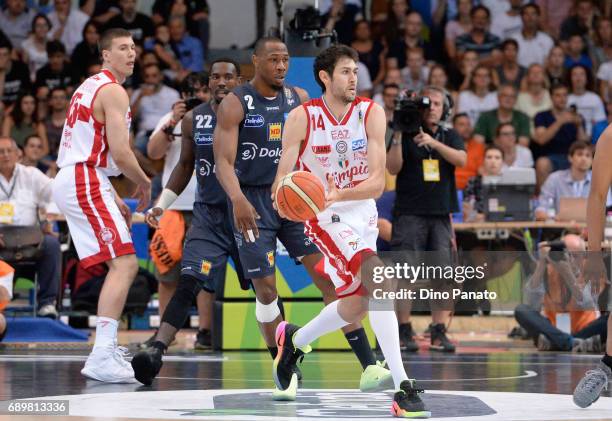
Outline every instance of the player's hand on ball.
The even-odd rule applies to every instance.
[[[145,222],[150,226],[153,228],[157,229],[159,226],[159,220],[162,214],[163,214],[163,210],[159,207],[153,207],[146,212],[145,218]]]
[[[236,229],[241,232],[247,242],[254,242],[259,236],[258,227],[257,229],[256,219],[261,219],[254,207],[250,203],[246,197],[242,195],[242,197],[233,202],[233,210],[235,225]]]
[[[280,183],[279,181],[275,181],[272,186],[271,193],[272,207],[273,205],[274,210],[276,210],[280,217],[283,218],[287,219],[287,216],[283,213],[281,208],[278,205],[276,201],[276,195],[279,185],[280,187]]]
[[[602,253],[593,251],[594,252],[587,252],[587,256],[583,268],[584,281],[591,284],[591,289],[594,295],[599,294],[601,285],[601,278],[605,279],[605,283],[609,283]]]
[[[328,188],[326,196],[325,208],[329,207],[332,204],[340,200],[340,191],[336,186],[334,178],[331,176],[327,176]]]

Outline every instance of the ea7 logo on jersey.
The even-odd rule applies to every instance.
[[[337,140],[345,140],[349,139],[349,130],[345,129],[341,129],[343,130],[332,130],[331,135],[332,136],[332,140],[336,141]]]
[[[263,116],[258,114],[247,114],[244,120],[244,127],[255,128],[261,127],[265,124],[265,120]]]
[[[353,140],[352,143],[352,150],[353,152],[364,149],[366,146],[366,140],[364,139],[359,139],[357,140]]]
[[[280,141],[282,137],[282,124],[280,123],[269,123],[268,126],[269,131],[268,140],[271,141]]]
[[[194,138],[196,145],[201,146],[212,145],[213,141],[213,137],[211,134],[207,134],[196,132]]]

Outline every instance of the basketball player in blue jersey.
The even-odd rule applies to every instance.
[[[217,110],[223,98],[238,85],[240,78],[240,66],[231,59],[218,59],[212,63],[210,70],[209,87],[213,97],[210,102],[202,104],[185,114],[182,123],[182,142],[179,162],[174,169],[157,203],[146,215],[146,221],[152,226],[156,228],[163,212],[171,205],[187,186],[195,169],[197,178],[197,191],[194,204],[192,225],[188,232],[184,247],[179,284],[163,315],[161,325],[151,346],[135,355],[132,361],[136,379],[146,385],[150,385],[162,367],[162,355],[174,338],[178,330],[183,327],[194,299],[202,288],[212,293],[224,279],[227,260],[230,255],[234,261],[242,287],[248,290],[248,284],[242,276],[233,234],[229,221],[226,195],[215,177],[215,167],[212,146]]]
[[[271,186],[274,180],[282,148],[282,129],[287,114],[309,98],[303,89],[286,86],[284,82],[289,63],[289,56],[286,45],[280,39],[268,37],[257,41],[253,57],[255,72],[254,78],[248,83],[241,85],[228,95],[219,106],[213,144],[218,180],[228,196],[232,224],[244,275],[252,280],[256,296],[256,318],[273,359],[278,351],[275,341],[275,331],[282,318],[278,305],[275,271],[277,238],[283,243],[291,257],[301,262],[321,292],[325,303],[336,300],[332,283],[317,273],[314,266],[323,258],[318,249],[305,234],[303,225],[280,217],[273,206],[271,198]],[[391,380],[390,372],[376,361],[364,330],[359,323],[344,327],[343,331],[364,369],[360,384],[362,390],[374,390],[386,387]],[[297,371],[297,355],[292,363],[292,370]],[[286,396],[291,396],[291,387]]]

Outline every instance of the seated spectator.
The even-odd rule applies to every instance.
[[[387,12],[383,22],[384,42],[386,46],[389,46],[404,35],[405,27],[405,18],[409,9],[407,0],[391,0],[386,3],[388,3]]]
[[[23,61],[28,64],[30,71],[30,79],[35,80],[36,72],[48,62],[48,57],[46,47],[51,24],[48,18],[42,14],[38,14],[32,21],[31,35],[22,43],[22,50]]]
[[[612,60],[604,63],[600,66],[597,73],[598,91],[601,97],[606,101],[612,100]]]
[[[408,49],[407,54],[406,67],[401,69],[402,78],[406,89],[414,91],[418,91],[424,87],[427,81],[429,73],[429,69],[425,64],[424,54],[421,48],[416,47]]]
[[[576,0],[575,6],[573,9],[574,12],[563,21],[560,30],[560,40],[564,42],[568,41],[571,36],[576,34],[582,36],[588,36],[594,28],[595,7],[592,0]]]
[[[504,151],[497,146],[493,145],[488,145],[484,153],[484,158],[482,168],[482,175],[476,175],[470,178],[463,192],[463,207],[464,221],[469,222],[479,221],[480,222],[485,220],[485,207],[482,184],[482,176],[500,176],[502,172],[504,164]]]
[[[144,46],[146,51],[152,51],[156,57],[156,64],[159,64],[164,73],[167,77],[174,78],[177,73],[181,70],[181,64],[174,51],[170,42],[170,33],[167,25],[161,24],[155,28],[155,38],[147,40]],[[144,53],[140,60],[144,59]]]
[[[463,139],[467,156],[466,166],[462,167],[457,167],[455,171],[455,180],[457,189],[462,190],[467,186],[469,179],[477,175],[483,163],[484,159],[485,146],[480,142],[474,139],[473,134],[473,129],[468,115],[464,113],[460,113],[453,116],[453,127],[458,134]]]
[[[386,54],[385,47],[378,41],[372,40],[370,25],[367,20],[360,20],[355,25],[353,32],[353,38],[351,43],[351,47],[356,50],[359,56],[359,61],[363,63],[367,66],[373,85],[377,85],[383,81],[385,74],[385,58]]]
[[[66,49],[62,43],[58,41],[51,41],[47,43],[48,63],[37,71],[36,76],[36,86],[45,86],[49,89],[57,87],[62,87],[72,89],[77,83],[67,61]]]
[[[561,84],[566,83],[566,70],[564,66],[565,57],[565,53],[562,47],[558,45],[551,48],[546,61],[546,74],[551,85]]]
[[[324,23],[324,28],[329,32],[335,30],[338,36],[338,42],[349,46],[353,38],[353,30],[357,21],[363,19],[360,7],[353,4],[346,4],[346,0],[333,0],[330,10],[322,16],[322,20]]]
[[[25,166],[30,167],[34,167],[51,177],[47,172],[49,170],[49,166],[45,165],[42,161],[44,156],[43,151],[44,146],[43,142],[39,136],[35,134],[29,136],[25,139],[22,156],[20,163]],[[57,171],[53,171],[53,176],[54,176]]]
[[[606,102],[607,116],[607,120],[602,120],[595,124],[593,128],[592,139],[592,143],[595,144],[599,139],[604,130],[608,127],[608,125],[612,124],[612,101],[610,100]]]
[[[584,129],[584,123],[580,115],[567,107],[568,101],[568,89],[564,84],[551,87],[552,109],[536,114],[535,121],[534,142],[540,146],[540,156],[536,163],[537,186],[541,186],[552,171],[564,170],[568,168],[570,164],[568,158],[570,148],[576,140],[585,142],[588,138]]]
[[[137,0],[119,0],[119,6],[121,10],[121,13],[108,20],[104,28],[106,29],[115,28],[123,28],[128,30],[132,35],[133,40],[142,44],[146,38],[152,37],[154,34],[154,24],[150,17],[137,11]]]
[[[472,125],[475,125],[482,112],[496,109],[499,105],[497,95],[493,90],[491,71],[488,67],[479,64],[473,71],[470,78],[468,90],[460,92],[457,105],[457,112],[468,114]]]
[[[201,72],[204,68],[204,63],[203,48],[201,42],[197,39],[191,36],[187,35],[184,20],[178,17],[170,17],[169,22],[170,41],[173,49],[177,54],[177,57],[181,64],[182,68],[177,75],[178,80],[181,80],[191,72]]]
[[[34,94],[36,101],[37,112],[35,117],[39,121],[43,121],[48,116],[49,110],[49,106],[48,102],[49,94],[50,90],[45,86],[39,86],[34,89],[35,94]]]
[[[31,89],[31,83],[29,75],[29,70],[26,64],[21,61],[11,59],[13,49],[9,40],[0,41],[0,80],[5,81],[0,86],[0,99],[3,103],[5,107],[11,106],[17,99],[19,92],[29,92]]]
[[[513,85],[503,85],[497,90],[498,108],[488,111],[482,112],[477,121],[475,128],[475,139],[481,142],[491,143],[493,141],[497,127],[502,123],[510,123],[514,128],[517,134],[519,143],[525,146],[529,146],[530,124],[529,119],[526,114],[514,109],[517,97],[517,92]]]
[[[14,47],[18,50],[22,50],[22,44],[26,39],[31,29],[32,20],[36,14],[36,10],[26,7],[26,0],[10,0],[6,2],[6,8],[0,11],[0,26],[5,35],[7,36]]]
[[[455,19],[447,23],[445,29],[445,46],[447,54],[452,61],[456,58],[456,49],[455,40],[460,36],[470,31],[472,27],[470,14],[472,6],[472,0],[458,0],[457,5],[457,15]]]
[[[500,54],[499,49],[501,42],[500,38],[487,30],[490,22],[490,12],[486,7],[478,5],[472,8],[470,15],[472,23],[471,31],[459,36],[456,40],[456,48],[458,56],[461,58],[466,51],[475,51],[478,55],[480,64],[491,66],[497,64]]]
[[[7,322],[3,312],[6,307],[13,297],[13,286],[14,274],[15,272],[13,268],[5,262],[0,260],[0,343],[4,338],[7,331]]]
[[[571,166],[567,169],[556,171],[550,174],[542,186],[535,215],[537,220],[544,220],[548,219],[550,215],[557,215],[559,212],[559,207],[560,199],[564,197],[583,198],[587,198],[589,194],[591,185],[591,168],[593,160],[593,150],[590,143],[582,141],[576,141],[571,146],[568,155],[568,159]]]
[[[48,15],[52,25],[51,31],[53,40],[61,41],[65,48],[68,55],[71,55],[77,44],[82,41],[83,28],[89,20],[89,16],[78,9],[72,8],[70,0],[54,0],[54,11]]]
[[[139,89],[135,90],[131,98],[131,110],[134,121],[138,128],[137,141],[137,147],[146,149],[146,143],[150,134],[155,128],[158,122],[172,107],[175,102],[180,99],[179,93],[174,89],[167,86],[162,83],[163,77],[158,65],[150,64],[143,69],[143,78],[144,82]]]
[[[98,47],[98,43],[100,36],[99,26],[95,21],[91,20],[83,27],[83,40],[77,44],[71,56],[71,66],[73,70],[74,79],[78,80],[87,75],[87,68],[90,64],[100,62],[100,52]]]
[[[526,73],[526,69],[518,64],[517,60],[518,48],[518,43],[513,39],[506,39],[501,43],[502,61],[501,65],[496,67],[496,73],[493,75],[497,78],[496,85],[511,84],[518,90],[520,89],[521,82]]]
[[[586,249],[584,240],[574,234],[565,236],[562,240],[568,252],[561,257],[561,251],[553,251],[551,256],[547,243],[539,243],[540,253],[535,270],[526,283],[523,294],[525,303],[518,306],[515,310],[515,317],[518,322],[528,333],[540,351],[563,351],[600,353],[605,347],[607,315],[597,318],[596,305],[591,297],[587,297],[583,290],[585,283],[580,269],[583,265],[580,257]],[[569,313],[571,324],[571,334],[564,332],[556,326],[556,317],[558,313]]]
[[[582,65],[591,70],[593,66],[591,59],[588,55],[585,50],[585,44],[583,39],[581,35],[576,34],[571,36],[568,41],[567,53],[565,57],[564,64],[565,69],[569,69],[576,65]]]
[[[48,156],[53,160],[57,159],[57,155],[65,121],[68,107],[68,95],[65,88],[57,87],[51,90],[48,98],[49,110],[43,122],[47,135],[49,146]]]
[[[36,168],[24,166],[18,163],[19,155],[17,144],[11,138],[4,137],[0,139],[0,155],[5,156],[0,162],[0,200],[3,204],[3,211],[0,215],[0,222],[4,224],[27,226],[39,226],[39,209],[44,209],[51,200],[52,180],[45,175]],[[39,316],[56,318],[58,314],[54,304],[59,289],[60,277],[61,255],[60,244],[58,240],[51,232],[50,225],[45,222],[43,230],[45,234],[42,246],[42,255],[36,267],[38,284],[39,288],[37,294]]]
[[[503,168],[533,168],[534,164],[533,156],[529,148],[518,144],[517,139],[516,131],[514,127],[511,123],[501,123],[496,130],[496,136],[494,144],[500,148],[503,152],[504,161]]]
[[[405,16],[404,33],[402,37],[395,40],[390,44],[387,56],[387,69],[394,69],[396,68],[401,69],[406,67],[407,51],[411,48],[419,47],[424,51],[426,59],[430,59],[430,51],[428,51],[428,44],[423,40],[422,35],[423,22],[421,16],[416,12],[412,11]]]
[[[183,17],[188,31],[190,35],[200,40],[206,52],[208,46],[209,24],[208,20],[209,14],[209,9],[207,0],[192,0],[188,1],[180,0],[155,0],[152,10],[153,13],[152,18],[154,24],[168,23],[169,17]]]
[[[593,125],[597,122],[606,119],[604,105],[602,100],[597,94],[593,92],[594,88],[594,83],[592,74],[587,68],[581,65],[576,65],[569,70],[569,78],[570,94],[568,98],[568,102],[570,106],[575,105],[579,114],[583,117],[585,125],[585,129],[588,136],[591,135]]]
[[[492,19],[491,28],[491,33],[497,36],[502,40],[505,40],[514,34],[522,30],[521,9],[523,4],[523,0],[509,0],[509,8],[507,11],[496,16]]]
[[[548,34],[539,30],[540,26],[540,8],[536,5],[531,3],[523,6],[521,10],[522,30],[514,34],[512,38],[516,40],[518,44],[518,62],[522,67],[527,67],[534,63],[544,64],[546,58],[554,44],[554,42]]]
[[[461,91],[468,90],[474,69],[478,66],[478,54],[474,51],[466,51],[463,55],[458,67],[459,68],[455,68],[455,63],[451,64],[451,69],[456,70],[450,72],[450,84],[455,91]]]
[[[117,0],[79,0],[79,9],[99,25],[102,26],[112,18],[120,13],[120,11]]]
[[[535,0],[534,3],[538,5],[541,11],[541,16],[542,30],[551,35],[555,39],[559,39],[559,33],[562,22],[569,14],[570,10],[573,6],[574,0]]]
[[[45,147],[44,152],[47,153],[48,147],[45,126],[37,120],[36,105],[35,98],[30,94],[26,94],[19,97],[9,115],[4,120],[2,128],[2,137],[10,137],[22,149],[26,138],[31,135],[36,134],[43,140]]]
[[[589,37],[587,41],[589,45],[590,55],[593,61],[595,68],[599,68],[603,63],[612,61],[612,18],[603,18],[598,19],[596,30],[592,39]]]
[[[389,69],[386,75],[383,83],[383,87],[387,85],[397,85],[400,91],[403,90],[403,81],[401,75],[400,69]],[[373,100],[378,104],[382,106],[384,105],[383,97],[381,91],[380,91],[374,95]]]
[[[523,81],[524,90],[518,94],[516,106],[516,110],[523,112],[530,118],[530,127],[532,133],[533,131],[533,119],[537,113],[548,110],[552,107],[552,104],[549,92],[549,84],[543,66],[539,64],[532,64],[528,69],[525,77]]]

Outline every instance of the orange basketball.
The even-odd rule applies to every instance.
[[[287,218],[293,221],[302,222],[311,219],[324,209],[325,205],[325,192],[324,187],[320,180],[310,172],[302,171],[297,171],[288,174],[281,180],[277,188],[275,197],[278,208]]]

